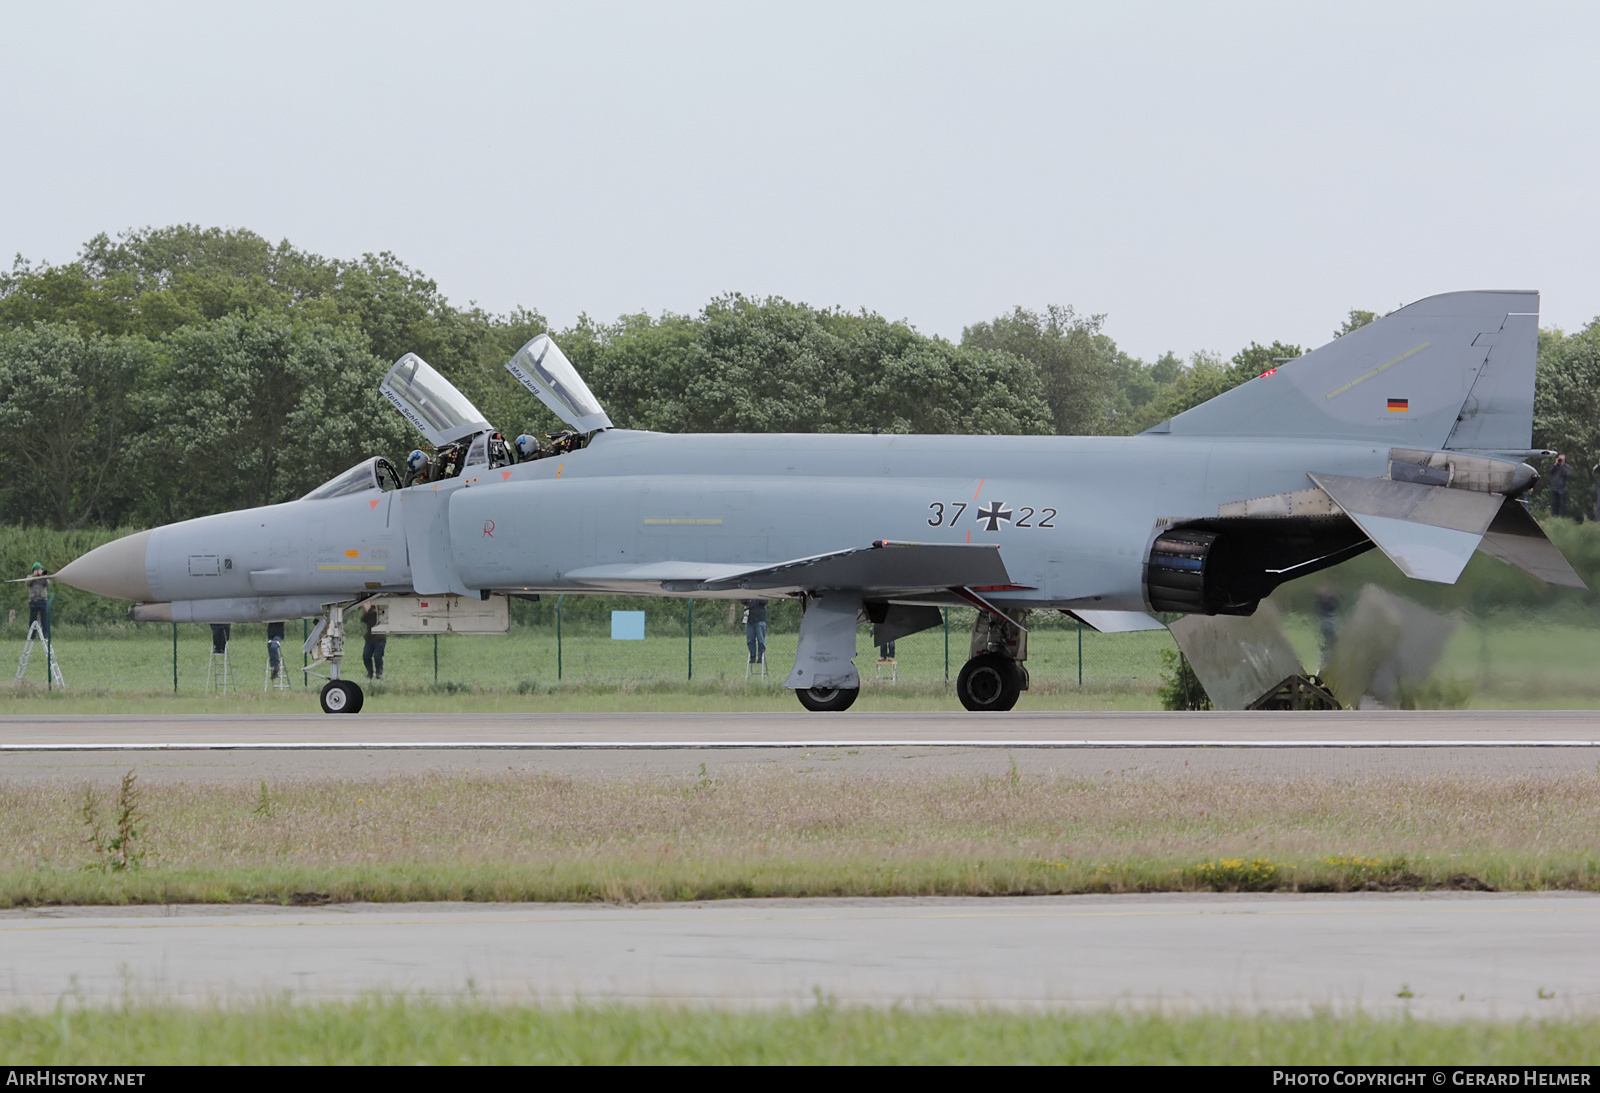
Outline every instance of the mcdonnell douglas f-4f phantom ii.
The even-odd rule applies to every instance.
[[[386,459],[370,458],[292,502],[179,522],[105,544],[60,570],[57,578],[88,591],[135,601],[134,619],[205,623],[321,618],[306,647],[330,668],[321,703],[326,712],[356,712],[363,692],[339,674],[345,610],[372,599],[385,612],[390,632],[506,629],[506,595],[613,593],[706,598],[801,598],[804,608],[795,663],[785,682],[808,710],[844,711],[858,695],[857,624],[870,620],[876,644],[938,626],[944,605],[979,609],[957,696],[968,710],[1009,710],[1026,688],[1028,614],[1060,610],[1103,632],[1160,628],[1151,612],[1246,616],[1279,584],[1378,547],[1410,578],[1452,583],[1478,549],[1558,586],[1585,586],[1517,499],[1536,482],[1531,435],[1539,294],[1531,291],[1482,291],[1430,296],[1132,437],[896,435],[674,435],[618,429],[554,342],[542,334],[517,351],[507,369],[574,430],[555,453],[521,462],[469,400],[417,356],[407,354],[387,373],[381,390],[443,456],[438,480],[406,486]]]

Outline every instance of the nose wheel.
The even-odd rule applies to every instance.
[[[354,714],[360,711],[364,702],[363,690],[353,681],[338,679],[328,681],[322,689],[320,695],[321,708],[325,713],[334,714],[341,713]]]

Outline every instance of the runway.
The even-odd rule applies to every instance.
[[[441,714],[399,714],[344,717],[318,714],[219,716],[207,715],[45,715],[0,717],[0,750],[119,748],[123,750],[169,748],[597,748],[718,748],[842,746],[1078,747],[1600,747],[1600,713],[1589,711],[1348,711],[1321,713],[1025,713],[983,715],[960,712],[825,714],[794,713],[470,714],[456,722]]]
[[[150,997],[187,1002],[352,998],[373,990],[498,1000],[713,1003],[721,1006],[812,1005],[821,997],[843,1003],[1002,1008],[1073,1008],[1400,1013],[1435,1019],[1561,1017],[1600,1013],[1600,897],[1589,894],[1455,894],[1308,896],[1199,895],[985,899],[757,900],[624,907],[597,905],[352,905],[324,908],[221,908],[67,909],[0,913],[0,1005],[52,1006],[65,997],[95,1004]]]
[[[1208,772],[1258,776],[1461,773],[1511,775],[1593,773],[1600,744],[1600,713],[1592,711],[1357,711],[1333,713],[1095,713],[1021,712],[982,716],[963,712],[810,714],[794,713],[471,714],[458,719],[439,714],[289,715],[31,715],[0,718],[0,777],[110,777],[134,766],[145,779],[355,777],[424,772],[523,769],[590,775],[646,773],[683,774],[760,767],[824,773],[935,774],[1008,771],[1012,764],[1025,773],[1157,775]]]

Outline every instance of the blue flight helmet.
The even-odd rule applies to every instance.
[[[411,452],[407,459],[407,465],[414,472],[419,472],[429,464],[429,458],[422,450],[416,449]]]
[[[532,458],[539,450],[539,442],[534,436],[524,433],[517,437],[514,444],[519,461],[525,461]]]

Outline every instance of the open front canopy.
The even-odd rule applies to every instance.
[[[386,491],[399,488],[400,480],[392,465],[383,457],[370,457],[304,495],[300,500],[319,500],[374,491]]]
[[[548,335],[541,334],[524,345],[506,365],[507,370],[565,422],[580,433],[612,428],[612,422],[576,370]]]
[[[471,402],[421,358],[413,353],[406,353],[388,372],[380,387],[381,393],[437,448],[478,432],[492,430],[492,426]]]

